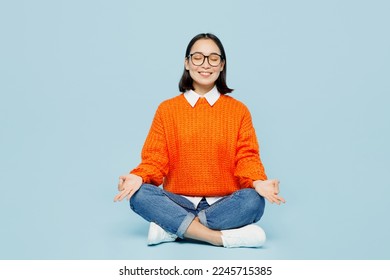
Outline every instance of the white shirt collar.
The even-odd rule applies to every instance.
[[[214,86],[212,90],[211,90],[207,93],[203,95],[201,95],[192,90],[189,90],[184,93],[184,96],[188,102],[192,107],[195,107],[195,105],[199,99],[200,98],[206,98],[207,102],[211,105],[209,106],[213,106],[219,98],[220,97],[220,93],[218,91],[216,86]]]

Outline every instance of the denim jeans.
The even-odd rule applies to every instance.
[[[242,189],[235,192],[234,193],[219,200],[210,206],[203,198],[195,210],[194,204],[187,199],[179,195],[166,191],[161,188],[148,184],[143,184],[139,190],[134,194],[130,200],[130,206],[132,210],[146,220],[157,224],[168,232],[175,234],[181,239],[195,217],[198,217],[200,222],[205,226],[211,229],[222,230],[241,227],[259,221],[263,214],[265,205],[264,198],[257,193],[254,189]]]

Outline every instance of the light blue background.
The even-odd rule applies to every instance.
[[[389,1],[302,1],[123,1],[27,1],[0,1],[0,118],[1,124],[0,155],[0,259],[390,259],[389,195],[390,137],[390,36]],[[141,149],[156,108],[160,102],[178,94],[177,84],[182,72],[184,51],[190,39],[200,32],[213,32],[223,41],[228,57],[228,84],[235,89],[233,96],[247,104],[251,112],[261,146],[261,154],[269,177],[281,179],[282,194],[288,202],[284,206],[269,205],[260,224],[268,233],[268,241],[264,249],[227,249],[198,244],[180,242],[151,247],[145,246],[148,224],[129,210],[127,202],[113,204],[118,176],[127,172],[139,162]]]

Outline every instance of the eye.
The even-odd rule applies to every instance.
[[[201,54],[195,54],[191,57],[195,60],[202,60],[203,59],[203,55]]]

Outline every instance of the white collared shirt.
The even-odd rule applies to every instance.
[[[220,94],[218,91],[216,86],[214,86],[212,90],[211,90],[207,93],[203,95],[201,95],[192,90],[186,91],[184,94],[184,96],[188,102],[194,108],[197,102],[200,98],[206,98],[207,102],[212,106],[216,103],[220,96]],[[191,201],[194,204],[195,210],[202,199],[204,197],[182,196],[184,197]],[[211,205],[219,200],[223,198],[224,197],[207,197],[205,198],[208,204]]]
[[[192,90],[186,91],[184,94],[184,96],[191,106],[194,107],[199,99],[200,98],[206,98],[207,102],[211,105],[209,106],[213,106],[219,98],[220,97],[220,93],[218,91],[216,86],[214,86],[210,91],[203,95],[201,95]]]

